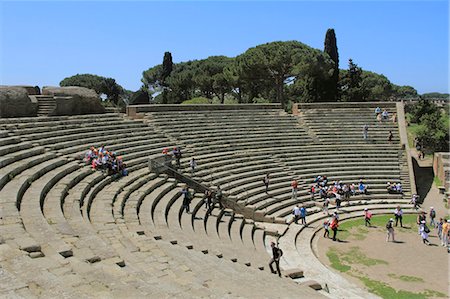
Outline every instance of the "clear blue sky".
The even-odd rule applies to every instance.
[[[292,1],[286,2],[230,1],[226,2],[210,1],[195,2],[185,1],[157,2],[153,1],[127,2],[69,2],[65,1],[25,2],[2,1],[0,5],[0,64],[0,84],[58,85],[63,78],[79,73],[91,73],[115,78],[117,82],[126,88],[133,90],[139,89],[142,71],[162,62],[164,51],[171,51],[175,62],[205,58],[212,55],[236,56],[252,46],[273,41],[298,40],[315,48],[323,49],[324,34],[328,28],[335,28],[340,58],[340,68],[347,68],[347,62],[350,57],[362,68],[386,75],[394,84],[414,86],[420,93],[436,91],[449,92],[449,6],[448,1],[340,1],[321,2]]]

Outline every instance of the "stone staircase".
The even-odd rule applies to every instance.
[[[46,116],[50,115],[51,111],[52,113],[56,107],[56,102],[53,96],[49,95],[38,95],[34,96],[36,97],[38,104],[38,108],[37,115],[40,116]]]

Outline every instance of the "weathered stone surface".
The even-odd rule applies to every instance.
[[[295,268],[296,269],[292,269],[285,271],[284,275],[289,278],[294,279],[304,277],[304,275],[303,270]]]
[[[309,281],[306,281],[300,284],[306,286],[307,286],[317,291],[317,290],[321,290],[322,288],[322,287],[317,281],[311,280],[307,280]]]
[[[42,94],[47,95],[53,95],[57,106],[51,115],[68,115],[91,114],[105,113],[105,108],[101,104],[99,97],[95,91],[87,88],[81,87],[46,87],[48,86],[42,88]]]
[[[19,117],[36,116],[37,112],[38,104],[30,98],[26,89],[21,87],[14,87],[0,86],[0,117]]]
[[[34,258],[38,258],[46,256],[43,254],[45,253],[39,252],[33,252],[29,253],[29,256],[34,259]]]

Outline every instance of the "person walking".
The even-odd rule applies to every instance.
[[[298,183],[296,179],[295,179],[291,182],[292,192],[292,199],[295,200],[297,199],[298,185]]]
[[[426,221],[422,221],[419,227],[420,234],[422,238],[423,243],[427,245],[430,245],[430,242],[428,240],[428,235],[430,231],[430,230],[426,225]]]
[[[393,134],[392,131],[389,131],[388,138],[388,142],[391,143],[392,143],[393,138]]]
[[[448,235],[450,227],[450,220],[448,220],[443,223],[442,234],[442,246],[444,246],[448,247],[449,243],[449,237]]]
[[[263,178],[263,182],[265,186],[265,193],[268,193],[269,183],[270,183],[269,174],[265,174],[267,175]]]
[[[222,209],[224,208],[222,201],[223,197],[223,195],[222,191],[219,184],[217,187],[217,190],[215,196],[214,206],[215,206],[217,202],[218,203],[221,210]]]
[[[439,240],[441,240],[442,243],[442,235],[443,225],[444,223],[443,218],[440,218],[438,222],[436,224],[436,229]]]
[[[334,218],[333,216],[330,226],[331,230],[332,228],[333,234],[333,241],[336,241],[336,237],[339,224],[339,221],[337,216],[336,214]]]
[[[387,222],[386,227],[387,231],[387,235],[386,242],[389,242],[390,237],[392,236],[392,242],[395,242],[394,230],[393,225],[393,221],[394,221],[391,217],[390,220]]]
[[[363,134],[364,140],[367,140],[368,138],[368,133],[369,127],[366,123],[363,128]]]
[[[188,215],[189,213],[190,215],[190,205],[192,198],[191,193],[190,195],[189,189],[186,185],[182,190],[181,192],[184,196],[182,206],[182,213],[185,209]]]
[[[436,211],[435,211],[433,206],[432,208],[431,206],[429,215],[430,217],[430,226],[434,227],[436,226],[435,219],[436,215]]]
[[[420,204],[418,202],[419,196],[417,194],[413,194],[410,203],[413,204],[413,208],[417,210],[418,210],[419,207],[420,209]]]
[[[300,218],[300,210],[299,205],[296,205],[293,210],[294,221],[296,225],[297,223],[298,225],[298,221]]]
[[[189,165],[190,165],[192,175],[193,175],[197,166],[197,163],[195,159],[196,158],[192,158]]]
[[[425,221],[426,224],[426,215],[425,211],[423,211],[417,216],[417,220],[416,222],[418,226],[418,233],[420,236],[420,226],[423,221]]]
[[[208,189],[206,190],[205,191],[204,199],[205,205],[205,207],[208,211],[211,207],[212,203],[212,191]]]
[[[307,226],[306,221],[306,210],[304,206],[301,206],[300,210],[300,214],[301,224],[305,225],[306,226]]]
[[[323,213],[329,215],[328,209],[329,203],[329,199],[327,198],[326,197],[323,203]]]
[[[282,254],[282,250],[277,247],[276,246],[274,242],[271,242],[272,253],[272,257],[270,261],[269,262],[269,266],[272,274],[277,274],[278,272],[279,277],[281,277],[281,273],[279,265],[280,259],[283,253]],[[275,263],[277,271],[274,271],[272,264]]]
[[[329,231],[330,223],[330,219],[326,219],[323,224],[324,232],[324,239],[325,237],[329,238]]]
[[[369,208],[365,208],[364,211],[365,222],[365,226],[369,226],[370,227],[371,225],[370,220],[371,222],[372,213],[367,209]]]
[[[394,212],[395,220],[395,226],[397,227],[399,220],[400,222],[400,226],[403,227],[402,222],[402,218],[403,212],[400,206],[397,206],[397,207]]]

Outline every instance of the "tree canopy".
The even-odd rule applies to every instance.
[[[77,86],[89,88],[95,90],[99,94],[105,94],[107,100],[115,104],[120,104],[119,98],[126,96],[126,92],[124,88],[116,83],[115,79],[100,76],[91,74],[78,74],[73,76],[65,78],[60,82],[60,86]]]

